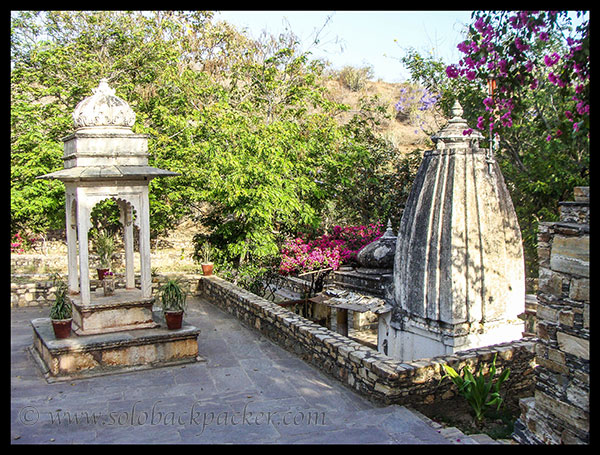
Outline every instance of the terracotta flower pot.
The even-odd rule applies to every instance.
[[[178,311],[180,312],[165,312],[164,314],[168,329],[172,330],[176,329],[180,329],[182,326],[183,315],[183,311]]]
[[[204,276],[208,276],[212,275],[213,271],[213,263],[202,263],[201,266],[202,266],[203,274]]]
[[[71,330],[72,318],[69,319],[59,320],[52,319],[52,324],[56,339],[62,339],[67,338],[71,335]]]

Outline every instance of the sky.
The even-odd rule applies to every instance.
[[[263,29],[276,35],[289,28],[300,40],[302,50],[310,50],[313,57],[327,58],[336,70],[348,65],[355,67],[371,66],[374,71],[373,80],[382,80],[386,82],[402,82],[410,79],[410,73],[403,65],[400,60],[409,48],[413,48],[424,56],[432,55],[447,64],[456,63],[462,56],[456,46],[465,39],[465,30],[471,22],[471,10],[421,11],[328,11],[324,10],[312,11],[218,11],[214,18],[227,21],[241,29],[246,28],[252,37],[258,38]],[[310,46],[318,33],[320,40],[318,46]],[[579,22],[574,13],[570,12],[575,24]]]
[[[291,11],[218,11],[215,15],[215,19],[224,20],[240,28],[246,28],[251,36],[257,38],[264,29],[275,35],[288,29],[300,38],[302,50],[311,50],[313,57],[322,57],[331,61],[333,69],[340,69],[347,64],[355,67],[372,66],[374,73],[374,80],[382,80],[386,82],[402,82],[409,79],[410,75],[400,61],[408,48],[414,48],[424,56],[432,54],[449,64],[457,62],[460,58],[460,52],[455,48],[464,38],[463,31],[470,22],[471,11]],[[320,29],[319,46],[310,46]]]

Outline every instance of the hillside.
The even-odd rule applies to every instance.
[[[389,118],[382,120],[378,132],[388,139],[402,152],[406,152],[429,147],[431,143],[428,135],[414,122],[407,118],[398,119],[395,107],[400,95],[400,88],[411,85],[406,83],[391,83],[380,81],[364,81],[364,87],[357,91],[352,91],[336,78],[330,78],[326,83],[326,87],[334,101],[348,105],[351,109],[340,116],[342,122],[348,121],[358,110],[360,98],[378,96],[380,105],[385,106]],[[427,124],[432,124],[433,118],[429,115],[424,115]]]

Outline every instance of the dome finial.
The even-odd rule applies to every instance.
[[[92,90],[93,94],[99,93],[105,95],[109,95],[114,96],[115,94],[115,89],[111,88],[108,84],[108,78],[102,78],[99,83],[98,87]]]
[[[451,112],[452,116],[455,117],[462,117],[463,113],[463,109],[461,105],[458,100],[459,99],[456,99],[452,107]]]

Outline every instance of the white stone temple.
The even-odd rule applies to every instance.
[[[465,134],[469,128],[462,116],[462,108],[455,102],[452,120],[434,138],[436,149],[425,153],[403,213],[397,239],[394,263],[394,302],[392,311],[381,318],[379,328],[380,346],[389,356],[406,361],[442,355],[522,338],[523,322],[517,316],[524,311],[525,291],[524,261],[520,229],[511,199],[499,167],[490,151],[479,147],[480,133]]]
[[[148,186],[154,177],[179,175],[176,173],[148,166],[148,135],[133,133],[131,129],[135,121],[136,115],[126,102],[115,95],[115,90],[110,88],[106,80],[102,80],[97,88],[93,90],[93,95],[81,101],[72,114],[76,131],[64,139],[64,169],[38,177],[48,179],[57,179],[65,182],[66,194],[66,230],[68,250],[68,281],[71,294],[80,294],[83,305],[90,304],[88,233],[92,208],[103,199],[113,198],[118,202],[124,231],[126,278],[126,289],[134,289],[133,224],[139,228],[141,294],[146,298],[151,296],[150,240]]]

